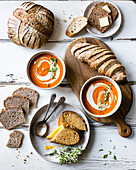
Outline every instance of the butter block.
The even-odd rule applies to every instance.
[[[101,8],[103,9],[110,13],[111,11],[109,7],[107,6],[109,5],[106,5]]]
[[[105,17],[99,19],[100,25],[100,27],[104,27],[109,25],[109,22],[108,17],[109,16]]]

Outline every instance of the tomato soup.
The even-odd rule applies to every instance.
[[[59,84],[63,77],[63,72],[64,70],[63,65],[59,58],[51,54],[43,54],[41,55],[40,55],[32,61],[31,66],[30,64],[29,72],[31,80],[35,85],[41,88],[50,88],[56,86],[58,84]]]
[[[82,96],[82,100],[84,105],[87,110],[93,114],[98,115],[104,115],[109,113],[114,109],[117,104],[118,98],[118,92],[114,85],[109,81],[108,80],[100,79],[96,79],[91,81],[87,84],[86,85],[83,90]]]

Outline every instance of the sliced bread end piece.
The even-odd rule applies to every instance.
[[[126,80],[127,76],[126,73],[123,71],[119,71],[115,73],[111,78],[118,83],[122,83],[126,81],[127,79]]]
[[[72,20],[68,27],[66,31],[66,35],[70,37],[72,37],[83,29],[87,24],[87,18],[85,17],[79,16],[81,17],[77,17]]]
[[[69,49],[71,50],[73,46],[75,46],[77,44],[83,43],[87,43],[87,42],[86,38],[82,37],[75,39],[71,44],[70,42]]]
[[[6,146],[12,148],[19,148],[21,145],[23,139],[23,135],[24,136],[22,132],[17,130],[14,130],[11,134],[10,132],[9,139]]]
[[[25,122],[25,118],[22,108],[18,106],[9,106],[11,107],[7,107],[5,110],[3,109],[0,114],[0,121],[3,125],[5,129],[9,129],[8,130],[13,128],[16,127],[16,126],[21,124]]]

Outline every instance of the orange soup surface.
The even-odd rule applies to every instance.
[[[50,54],[43,54],[39,56],[34,60],[33,60],[30,66],[30,77],[33,83],[39,87],[44,88],[50,88],[56,86],[61,80],[63,76],[63,65],[61,61],[55,56]]]
[[[84,88],[82,98],[83,103],[86,109],[93,114],[98,115],[104,115],[110,113],[115,107],[117,103],[118,99],[118,94],[117,90],[114,85],[110,82],[106,80],[100,79],[96,79],[98,80],[93,80],[87,84]]]

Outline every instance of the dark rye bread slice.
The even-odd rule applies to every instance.
[[[111,78],[118,83],[122,83],[122,82],[126,81],[127,76],[125,72],[123,71],[119,71],[115,73]]]
[[[10,132],[9,139],[6,146],[12,148],[19,148],[21,145],[23,139],[23,135],[24,136],[22,132],[17,130],[14,130],[11,134]]]
[[[110,59],[116,59],[116,56],[114,55],[105,55],[100,58],[92,62],[91,61],[90,67],[93,69],[98,70],[98,69],[102,64]]]
[[[112,59],[108,60],[107,62],[105,62],[99,67],[98,72],[100,74],[105,74],[109,68],[115,64],[118,64],[116,63],[120,64],[120,62],[116,59]]]
[[[18,95],[27,97],[30,101],[30,107],[34,108],[35,107],[36,107],[39,94],[38,93],[38,92],[30,88],[25,87],[25,88],[22,87],[20,88],[15,91],[14,91],[12,95],[15,96],[13,95]]]
[[[22,108],[18,106],[10,106],[12,107],[7,107],[6,109],[1,111],[0,116],[0,122],[3,124],[4,128],[8,129],[8,130],[13,128],[16,127],[16,126],[21,124],[25,122],[25,118]]]
[[[117,72],[120,71],[125,71],[125,67],[120,64],[114,64],[113,66],[109,68],[105,74],[106,76],[111,77]]]
[[[76,129],[81,130],[87,131],[86,125],[83,120],[83,118],[76,113],[72,111],[64,111],[59,118],[58,122],[58,126],[62,125],[63,123],[64,127],[68,127]]]
[[[111,11],[111,14],[110,12],[112,19],[113,23],[114,22],[118,14],[118,12],[116,8],[111,4],[107,2],[100,2],[96,4],[95,5],[96,8],[105,6],[106,4],[108,6]]]
[[[105,50],[107,51],[104,51],[98,54],[93,56],[92,58],[88,60],[88,63],[90,63],[98,59],[103,56],[109,54],[113,54],[111,55],[115,54],[111,51],[109,50]]]
[[[88,23],[95,28],[100,32],[103,33],[108,29],[111,24],[112,26],[112,19],[110,14],[109,16],[109,13],[105,10],[98,6],[99,7],[94,6],[94,7],[91,11],[89,16],[88,17]],[[104,27],[102,27],[101,28],[100,23],[99,19],[101,18],[105,18],[103,17],[108,17],[109,23],[109,25]]]
[[[57,143],[65,145],[74,145],[78,143],[80,139],[80,137],[77,131],[70,128],[68,128],[62,127],[54,137],[54,138],[51,139],[50,142]]]
[[[17,95],[13,95],[15,96],[11,96],[4,100],[4,104],[5,108],[6,108],[10,106],[20,106],[23,110],[25,114],[29,114],[29,105],[30,103],[28,98],[23,96]]]
[[[98,48],[100,46],[91,44],[89,46],[83,47],[75,52],[75,57],[77,57],[82,53],[93,48],[97,47]]]

